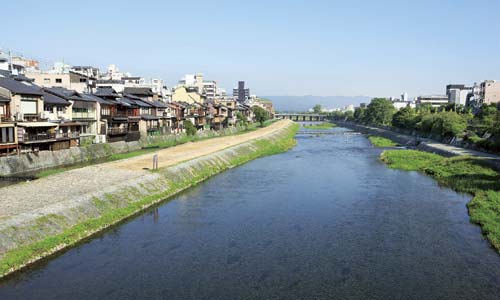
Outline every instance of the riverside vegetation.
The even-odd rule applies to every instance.
[[[153,171],[161,176],[160,184],[167,186],[167,190],[158,191],[153,187],[147,189],[150,195],[140,197],[139,200],[133,198],[142,194],[131,188],[129,197],[133,200],[124,203],[124,199],[116,195],[106,195],[105,199],[94,199],[94,206],[100,210],[100,217],[87,220],[66,229],[61,233],[46,237],[39,241],[9,251],[0,259],[0,278],[22,268],[42,258],[46,257],[63,249],[74,246],[84,239],[124,220],[129,218],[151,206],[168,199],[179,192],[192,186],[226,169],[238,166],[256,158],[279,153],[286,151],[294,146],[296,142],[294,137],[300,125],[292,124],[276,137],[270,139],[266,138],[250,141],[248,146],[230,155],[229,159],[216,158],[216,162],[202,162],[189,171],[180,172],[174,167],[161,168]],[[49,215],[38,219],[38,224],[31,230],[40,231],[39,227],[49,224],[60,224],[63,216]]]
[[[257,130],[259,127],[264,127],[268,126],[277,120],[273,119],[271,120],[265,120],[262,125],[259,123],[246,123],[238,126],[239,130],[234,133],[225,133],[217,135],[209,135],[201,136],[196,134],[196,130],[193,126],[195,132],[190,131],[178,137],[172,135],[172,139],[149,142],[146,147],[140,150],[123,153],[118,153],[112,154],[103,159],[95,160],[90,159],[86,162],[41,170],[35,173],[34,178],[41,178],[71,170],[84,167],[95,164],[125,159],[134,157],[154,152],[171,147],[184,144],[190,142],[194,142],[219,137],[242,134]]]
[[[369,136],[368,138],[372,144],[376,147],[384,148],[389,147],[395,147],[400,145],[391,140],[380,136]]]
[[[381,160],[387,164],[390,168],[421,172],[430,176],[437,180],[440,185],[450,188],[458,192],[470,194],[474,198],[467,204],[471,222],[478,224],[481,228],[483,233],[490,242],[493,247],[500,253],[500,174],[494,170],[484,165],[481,160],[463,156],[459,157],[447,158],[436,154],[412,150],[386,150],[381,155]]]
[[[333,123],[327,122],[318,124],[310,125],[304,125],[303,127],[307,129],[315,129],[319,130],[328,129],[336,127],[337,126]]]
[[[500,152],[500,111],[495,104],[484,104],[480,107],[476,109],[474,114],[471,108],[453,104],[453,103],[439,107],[433,107],[429,104],[423,104],[416,108],[406,107],[397,111],[390,100],[383,98],[374,98],[368,106],[356,108],[354,112],[333,112],[332,118],[352,121],[360,124],[390,126],[411,132],[416,132],[422,135],[429,136],[435,139],[447,142],[456,137],[464,140],[465,144],[470,145],[479,150],[484,150],[497,153]]]

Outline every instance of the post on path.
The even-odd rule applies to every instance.
[[[153,170],[156,169],[158,169],[158,154],[155,154],[153,157]]]

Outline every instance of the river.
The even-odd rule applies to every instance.
[[[438,186],[434,180],[418,173],[390,169],[377,160],[381,150],[372,147],[366,138],[342,128],[333,128],[330,135],[314,135],[299,133],[297,146],[289,152],[256,160],[218,175],[160,205],[64,253],[17,274],[0,283],[0,299],[500,299],[500,257],[482,236],[479,227],[469,223],[466,207],[469,197]]]

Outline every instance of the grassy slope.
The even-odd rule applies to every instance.
[[[368,138],[372,144],[376,147],[394,147],[398,146],[398,144],[389,139],[379,136],[369,136]]]
[[[94,200],[96,207],[101,207],[103,210],[100,217],[88,220],[67,229],[63,232],[53,236],[49,236],[44,239],[8,252],[5,255],[0,261],[0,278],[16,270],[18,270],[40,259],[56,252],[62,249],[76,245],[80,241],[110,226],[130,217],[147,208],[228,168],[240,165],[256,158],[279,153],[286,151],[293,147],[296,142],[294,137],[299,125],[294,123],[279,139],[271,142],[266,139],[253,141],[254,151],[248,154],[238,156],[232,159],[223,166],[218,168],[208,167],[197,171],[195,174],[187,176],[190,179],[184,180],[174,181],[167,176],[166,180],[169,187],[167,191],[145,197],[143,199],[130,203],[126,207],[117,208],[110,205],[104,201],[97,199]],[[55,219],[59,218],[59,216],[53,215],[40,218],[40,222],[50,222]],[[114,195],[107,195],[111,202]]]
[[[41,178],[61,173],[67,171],[105,162],[113,161],[130,158],[167,148],[183,144],[189,142],[194,142],[223,136],[244,134],[261,128],[258,123],[252,123],[244,129],[232,134],[216,136],[207,136],[201,137],[196,135],[192,136],[182,135],[179,139],[160,142],[148,145],[149,148],[123,153],[112,154],[104,159],[100,159],[97,161],[92,161],[79,163],[69,166],[64,166],[45,169],[40,171],[35,174],[35,177]],[[273,119],[265,122],[263,128],[277,121]]]
[[[309,129],[328,129],[336,127],[337,126],[333,123],[320,123],[322,124],[314,125],[304,125],[304,128]]]
[[[472,222],[480,225],[484,234],[494,247],[500,252],[500,174],[494,170],[486,166],[479,160],[468,157],[459,157],[447,158],[439,155],[413,150],[386,150],[381,155],[381,160],[388,164],[389,167],[397,169],[419,171],[431,176],[437,180],[439,184],[453,189],[459,192],[472,194],[473,198],[468,204],[469,213]]]

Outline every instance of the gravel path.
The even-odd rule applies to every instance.
[[[13,225],[12,218],[23,220],[44,215],[48,213],[53,213],[73,205],[81,197],[99,193],[108,190],[117,188],[133,180],[142,181],[158,175],[147,171],[147,169],[152,167],[152,159],[154,152],[128,159],[75,169],[33,181],[0,188],[0,228]],[[184,144],[158,151],[159,167],[165,167],[206,155],[267,135],[287,126],[291,121],[278,121],[266,127],[252,132],[232,136],[215,138],[197,142]]]

